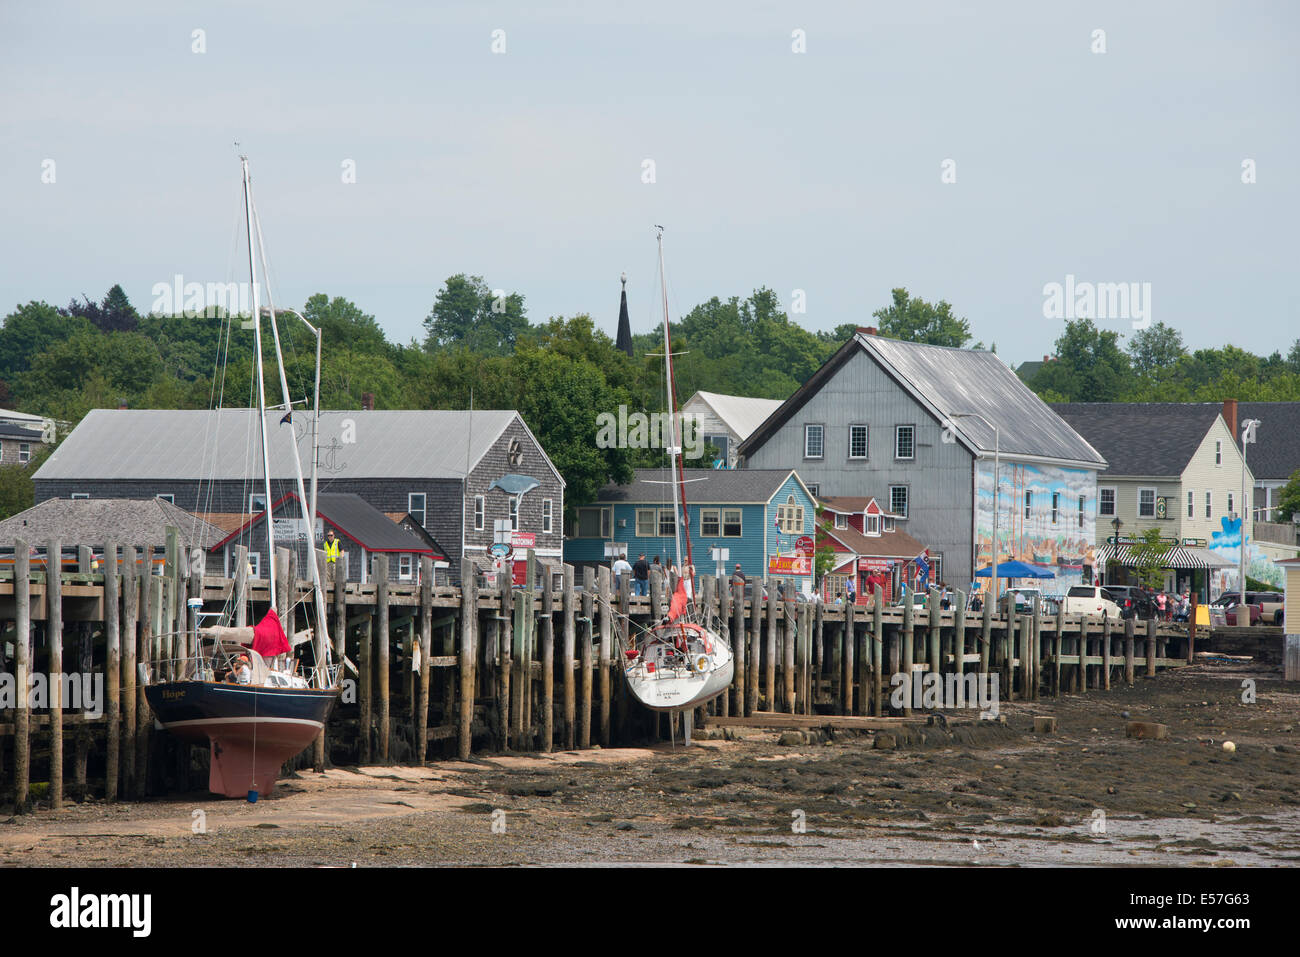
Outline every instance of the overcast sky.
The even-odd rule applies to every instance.
[[[236,240],[240,213],[237,139],[250,158],[277,302],[298,305],[315,291],[354,300],[400,343],[418,336],[442,280],[462,270],[524,295],[531,320],[587,312],[613,334],[621,272],[628,272],[634,332],[654,326],[654,223],[664,223],[673,311],[769,285],[786,305],[803,289],[808,311],[791,316],[812,330],[868,321],[897,285],[929,300],[945,299],[1012,364],[1049,352],[1065,321],[1043,315],[1046,283],[1150,283],[1149,319],[1175,325],[1192,348],[1233,342],[1258,352],[1284,351],[1300,333],[1296,238],[1300,3],[978,3],[441,2],[3,3],[0,7],[0,311],[36,298],[60,305],[82,292],[97,300],[117,281],[143,313],[155,282],[245,280]],[[1098,324],[1129,332],[1134,322],[1118,317]],[[1243,161],[1253,160],[1256,183],[1243,183]]]

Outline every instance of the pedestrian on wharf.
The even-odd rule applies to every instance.
[[[633,577],[632,584],[633,594],[643,596],[648,595],[648,588],[649,566],[644,553],[640,553],[637,561],[633,567]]]

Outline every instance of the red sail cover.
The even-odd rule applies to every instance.
[[[264,658],[270,658],[291,652],[290,646],[276,611],[271,608],[260,622],[254,626],[254,636],[252,649]]]
[[[679,578],[676,589],[671,600],[669,612],[669,620],[674,621],[685,612],[688,600],[685,588],[685,578]]]

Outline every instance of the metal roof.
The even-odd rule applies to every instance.
[[[15,539],[21,538],[33,545],[43,545],[56,536],[64,546],[78,545],[102,546],[110,536],[121,546],[163,546],[166,541],[165,529],[168,525],[177,527],[181,546],[209,548],[226,535],[223,530],[164,500],[155,498],[140,500],[116,499],[50,499],[0,522],[0,543],[10,547]]]
[[[1059,403],[1052,406],[1056,413],[1068,422],[1105,456],[1108,463],[1107,477],[1130,476],[1180,476],[1221,413],[1221,403]]]
[[[237,480],[262,474],[255,409],[192,410],[96,410],[91,410],[34,475],[34,479],[126,479]],[[333,479],[398,478],[462,478],[479,460],[519,413],[505,410],[452,411],[448,410],[371,411],[349,410],[321,412],[320,440],[322,477]],[[267,412],[272,477],[291,480],[295,471],[287,437],[290,427],[296,431],[300,457],[306,470],[311,462],[311,412],[295,411],[291,424],[281,424],[283,411]]]
[[[689,505],[734,504],[750,504],[767,503],[791,475],[791,469],[753,469],[729,470],[687,469],[683,472],[686,482],[686,497]],[[669,469],[636,469],[633,481],[626,485],[607,485],[598,493],[597,502],[604,504],[621,503],[671,505],[673,498]]]
[[[1001,454],[1045,459],[1062,464],[1101,469],[1107,467],[1104,457],[1021,381],[997,355],[987,351],[936,346],[857,333],[739,447],[739,453],[748,457],[800,409],[853,355],[863,351],[941,423],[948,423],[957,439],[974,452],[992,455],[995,450],[995,430],[976,417],[957,417],[957,413],[976,412],[997,427]]]
[[[709,406],[717,416],[742,442],[783,404],[783,400],[755,398],[718,394],[698,390],[683,406],[683,411],[697,398]]]
[[[1002,454],[1022,455],[1077,462],[1104,468],[1107,463],[1102,454],[1036,395],[994,352],[944,347],[860,334],[854,338],[896,379],[943,419],[965,412],[976,412],[998,427],[998,443]],[[953,431],[967,438],[979,451],[993,454],[995,447],[995,431],[978,418],[961,416],[950,420]]]

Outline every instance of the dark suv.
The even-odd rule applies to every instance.
[[[1145,620],[1157,617],[1157,608],[1154,595],[1145,589],[1138,586],[1122,585],[1108,585],[1103,589],[1119,607],[1121,619],[1130,619]]]

